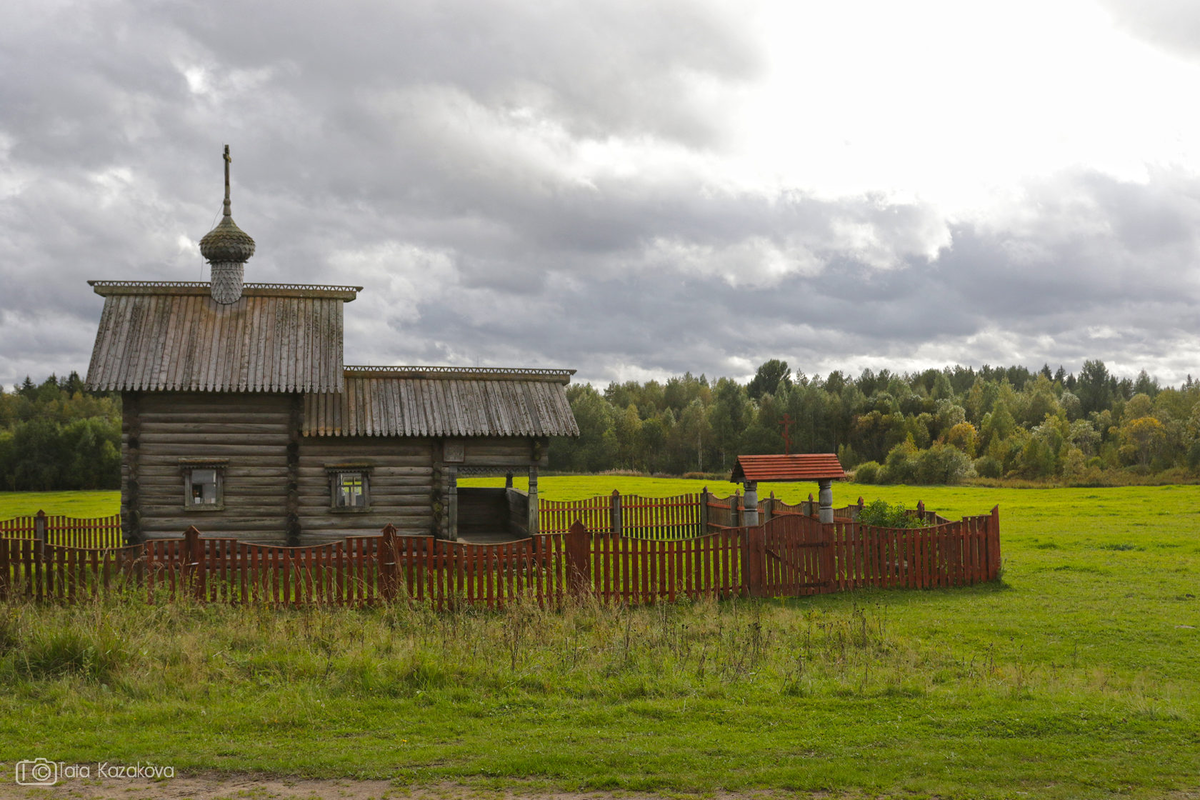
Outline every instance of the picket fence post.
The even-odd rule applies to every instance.
[[[590,556],[590,535],[585,525],[577,519],[571,526],[567,534],[565,550],[568,584],[569,591],[572,595],[581,596],[591,589],[592,583]]]
[[[10,570],[10,540],[0,536],[0,601],[7,600],[8,596],[8,589]]]
[[[383,599],[390,602],[395,599],[397,578],[397,554],[396,529],[394,525],[389,523],[382,530],[382,537],[378,557],[380,573],[380,589]],[[427,562],[432,561],[431,557]]]
[[[622,505],[621,498],[618,490],[614,489],[611,496],[610,505],[610,527],[613,534],[617,536],[623,535]]]
[[[191,526],[184,532],[184,583],[190,587],[196,599],[203,600],[203,588],[199,570],[204,569],[200,563],[203,553],[200,533],[195,526]]]
[[[1000,544],[1000,529],[999,508],[997,504],[991,511],[988,527],[988,539],[989,561],[988,568],[989,572],[988,579],[993,580],[998,579],[1001,567]]]
[[[744,593],[747,597],[762,597],[765,593],[764,585],[765,549],[765,526],[756,526],[741,528],[742,546],[742,578]]]
[[[39,510],[36,515],[34,521],[35,553],[35,558],[38,563],[43,563],[45,555],[45,547],[48,542],[48,524],[46,515],[43,510]]]

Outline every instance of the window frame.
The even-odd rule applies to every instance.
[[[329,491],[329,512],[334,513],[343,513],[347,514],[368,513],[372,510],[371,499],[371,488],[372,466],[365,464],[339,464],[326,466]],[[342,475],[356,474],[360,476],[362,484],[361,495],[363,499],[363,505],[338,505],[342,485],[341,481]]]
[[[183,507],[186,512],[193,513],[211,513],[225,510],[225,501],[224,494],[226,479],[227,459],[188,458],[179,460],[183,484]],[[214,485],[215,503],[194,503],[193,488],[193,473],[199,470],[211,470],[214,474]]]

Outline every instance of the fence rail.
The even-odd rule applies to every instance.
[[[538,500],[540,533],[566,533],[575,521],[581,521],[592,532],[604,531],[627,537],[666,540],[700,537],[723,527],[740,527],[746,518],[741,494],[720,498],[705,490],[699,493],[689,493],[667,498],[651,498],[617,493],[574,501]],[[80,518],[46,514],[40,510],[36,515],[18,517],[0,521],[0,538],[42,539],[46,544],[88,548],[113,548],[125,545],[119,514],[100,518]],[[772,496],[758,501],[759,519],[765,521],[780,515],[816,515],[816,506],[812,498],[793,505]],[[836,518],[855,519],[863,503],[833,510]],[[922,508],[919,512],[928,521],[946,521]]]
[[[246,543],[228,537],[204,537],[193,526],[180,539],[162,539],[125,547],[79,548],[23,537],[0,538],[0,596],[73,602],[121,588],[144,592],[149,601],[186,594],[206,602],[284,605],[369,605],[403,598],[441,608],[464,604],[499,608],[521,597],[555,605],[570,595],[591,594],[604,601],[637,604],[710,596],[790,597],[871,587],[920,589],[969,585],[998,578],[1000,566],[999,513],[996,507],[991,513],[923,528],[896,529],[865,526],[846,518],[828,524],[804,514],[779,514],[758,527],[718,526],[702,535],[646,537],[637,534],[649,523],[618,523],[633,536],[607,529],[590,530],[580,515],[565,533],[543,533],[510,543],[482,545],[399,535],[390,524],[377,536],[361,536],[316,546],[287,547]],[[700,524],[680,501],[674,511],[660,513],[681,529]]]
[[[78,518],[61,515],[46,515],[42,510],[35,515],[17,517],[0,521],[0,538],[40,539],[48,544],[71,547],[92,548],[108,548],[119,547],[124,544],[120,514],[97,518]]]

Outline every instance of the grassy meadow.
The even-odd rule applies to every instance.
[[[64,761],[151,761],[181,770],[396,779],[397,785],[459,783],[478,789],[653,791],[704,794],[780,789],[855,796],[954,797],[1195,797],[1200,780],[1200,487],[1021,489],[856,486],[835,484],[835,506],[863,498],[925,505],[952,518],[1000,507],[1005,578],[996,585],[937,591],[872,591],[781,601],[701,602],[633,609],[605,608],[584,601],[555,613],[532,607],[437,614],[404,605],[363,611],[239,609],[183,603],[148,606],[138,597],[70,608],[0,605],[0,769],[37,755]],[[702,482],[603,476],[542,478],[539,490],[551,499],[573,499],[611,492],[668,495],[700,489]],[[52,495],[0,495],[0,519],[38,506],[50,513],[80,513],[48,502]],[[115,511],[116,493],[62,493],[61,498],[99,515]],[[794,502],[816,488],[803,484],[759,487]],[[708,481],[709,490],[726,495],[733,486]]]

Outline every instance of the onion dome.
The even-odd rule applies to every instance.
[[[254,254],[255,244],[254,239],[240,229],[231,217],[227,200],[224,216],[217,226],[200,240],[200,251],[204,258],[211,263],[226,262],[245,262]]]
[[[231,262],[243,263],[251,257],[255,250],[255,243],[252,237],[239,228],[231,216],[229,165],[231,161],[228,144],[224,152],[225,163],[225,193],[223,217],[216,227],[204,236],[200,241],[200,251],[204,258],[211,263]]]
[[[235,224],[231,216],[230,185],[230,162],[229,148],[227,144],[224,151],[225,169],[225,191],[223,216],[218,225],[200,240],[200,249],[203,256],[211,264],[211,295],[217,303],[228,305],[238,302],[242,295],[245,263],[255,252],[255,241]]]

